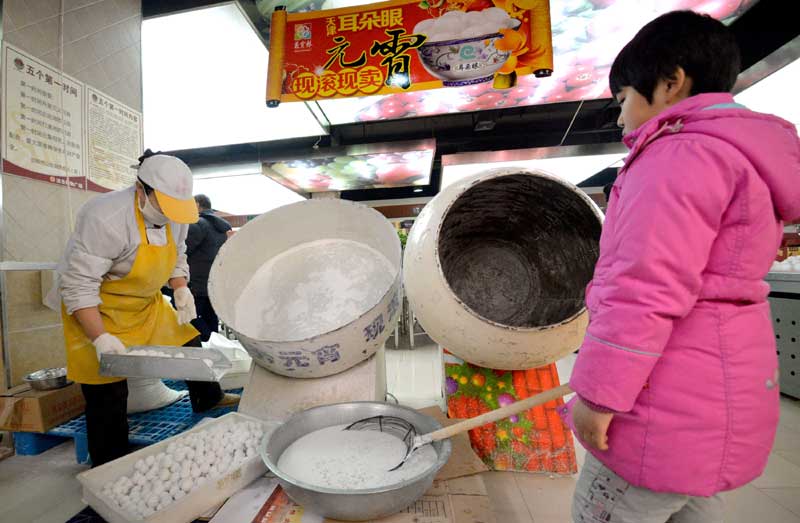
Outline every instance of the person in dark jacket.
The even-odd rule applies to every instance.
[[[200,218],[197,223],[190,225],[186,240],[186,250],[190,273],[189,286],[195,298],[197,314],[197,319],[193,321],[193,325],[200,331],[202,340],[207,342],[212,332],[217,332],[219,320],[209,299],[207,286],[211,266],[220,248],[226,240],[232,228],[228,222],[213,213],[210,200],[206,195],[199,194],[195,196]]]

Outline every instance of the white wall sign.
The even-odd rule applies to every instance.
[[[135,164],[142,151],[142,114],[48,65],[12,46],[4,45],[2,50],[5,66],[3,73],[2,98],[3,127],[2,144],[2,172],[85,190],[104,192],[132,185],[136,175],[131,165]]]
[[[142,114],[90,87],[87,87],[87,106],[88,189],[101,191],[121,189],[132,185],[136,177],[136,171],[130,166],[136,164],[142,150]]]
[[[3,50],[5,66],[3,77],[3,172],[83,189],[86,182],[84,172],[85,143],[83,120],[84,84],[10,46],[6,45]]]

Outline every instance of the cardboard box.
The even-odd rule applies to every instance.
[[[468,434],[462,433],[451,437],[452,451],[451,456],[447,463],[439,472],[436,477],[436,480],[450,480],[485,472],[490,470],[472,448]],[[429,407],[418,411],[432,417],[441,423],[444,428],[464,420],[458,419],[447,418],[443,412],[437,407]]]
[[[60,389],[45,391],[32,390],[29,385],[18,386],[0,394],[0,430],[15,432],[46,432],[54,427],[82,414],[85,408],[85,402],[79,384],[74,383]]]
[[[446,481],[436,481],[431,489],[420,499],[403,511],[379,520],[372,520],[368,523],[495,523],[486,489],[481,476],[474,475]],[[333,523],[339,523],[306,511],[301,507],[292,502],[281,488],[277,487],[268,498],[252,522],[259,523]]]

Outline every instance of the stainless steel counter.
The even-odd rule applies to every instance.
[[[781,392],[800,399],[800,273],[772,272],[765,279],[771,287],[771,292],[769,296],[777,345],[780,373],[780,384]]]
[[[765,279],[770,285],[772,292],[790,292],[800,294],[800,273],[796,272],[770,272]]]

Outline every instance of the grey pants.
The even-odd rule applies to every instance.
[[[574,523],[723,523],[723,505],[721,497],[717,495],[708,498],[657,492],[631,485],[597,460],[587,452],[586,460],[580,474],[573,499],[572,516]]]

